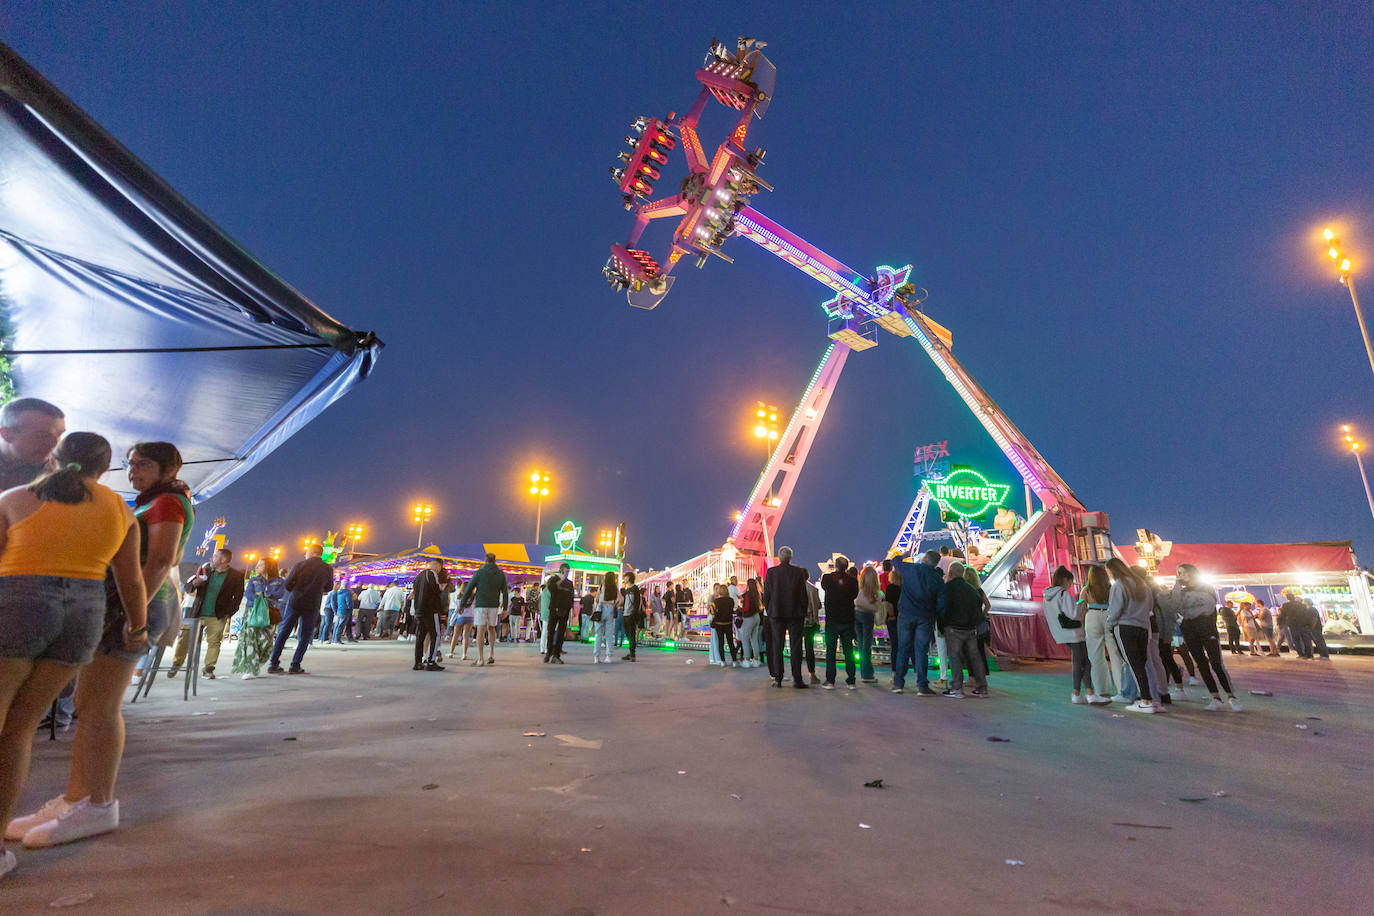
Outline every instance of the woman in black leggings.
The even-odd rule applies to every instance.
[[[1186,645],[1212,698],[1205,708],[1210,711],[1224,709],[1218,688],[1225,691],[1230,710],[1238,713],[1242,709],[1234,694],[1228,674],[1223,663],[1219,636],[1216,625],[1215,591],[1201,582],[1196,567],[1191,564],[1179,564],[1176,581],[1167,599],[1174,610],[1182,616],[1181,629]]]
[[[1140,691],[1140,699],[1125,708],[1129,711],[1149,714],[1162,711],[1162,704],[1152,698],[1151,679],[1147,670],[1151,623],[1154,601],[1150,588],[1144,581],[1136,577],[1121,559],[1112,557],[1105,565],[1112,582],[1109,594],[1107,624],[1113,629],[1123,654],[1131,669]]]

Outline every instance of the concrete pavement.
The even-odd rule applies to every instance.
[[[720,913],[1067,912],[1214,913],[1369,912],[1374,895],[1374,831],[1370,799],[1374,658],[1270,661],[1226,656],[1247,710],[1240,714],[1203,712],[1201,687],[1170,715],[1150,717],[1070,704],[1067,664],[1031,665],[991,676],[992,699],[919,698],[861,684],[856,692],[772,689],[763,670],[708,669],[702,653],[645,651],[638,662],[592,667],[587,645],[570,646],[565,666],[543,666],[532,647],[499,646],[497,665],[476,669],[449,661],[447,672],[412,673],[410,643],[371,643],[348,648],[311,648],[305,676],[205,682],[191,703],[166,679],[127,713],[128,745],[119,791],[124,825],[116,833],[53,850],[19,851],[20,868],[0,882],[0,911],[36,914],[62,898],[91,913]],[[61,790],[71,735],[37,741],[24,812]]]

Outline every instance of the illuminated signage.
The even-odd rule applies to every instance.
[[[964,518],[974,518],[984,515],[991,509],[1002,504],[1011,489],[1010,485],[989,483],[979,472],[969,469],[958,469],[942,479],[932,480],[927,483],[933,498],[947,510]]]
[[[581,526],[576,526],[573,521],[569,520],[564,522],[562,526],[553,533],[553,537],[561,552],[566,554],[575,551],[582,530]]]

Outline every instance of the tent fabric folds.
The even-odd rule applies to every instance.
[[[165,440],[177,444],[187,463],[182,475],[199,501],[221,491],[370,373],[382,346],[374,335],[348,329],[267,270],[113,138],[9,48],[0,43],[0,308],[8,382],[15,396],[40,397],[64,408],[69,429],[87,429],[109,437],[117,456],[136,441]],[[111,473],[103,482],[127,489],[121,475]]]

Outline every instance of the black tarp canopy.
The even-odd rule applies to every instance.
[[[369,374],[382,346],[373,334],[349,330],[266,269],[11,50],[0,43],[0,317],[3,321],[5,382],[15,396],[37,396],[64,408],[69,429],[97,431],[111,440],[117,456],[137,440],[165,440],[177,443],[187,463],[182,476],[199,500],[219,492]],[[113,473],[103,481],[117,488],[127,484]]]

